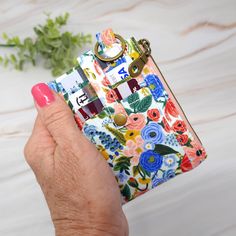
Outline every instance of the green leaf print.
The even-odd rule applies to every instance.
[[[68,104],[71,110],[73,110],[73,105],[70,100],[69,102],[68,100]]]
[[[130,200],[131,198],[131,192],[129,187],[126,183],[124,186],[122,186],[120,190],[121,190],[121,194],[125,197],[126,197],[127,200]]]
[[[178,153],[178,152],[168,146],[160,144],[156,144],[154,150],[156,152],[160,154],[160,155],[164,155]]]
[[[68,93],[66,93],[63,95],[65,100],[68,101],[69,100],[69,96]]]
[[[127,174],[131,174],[129,172],[130,162],[130,158],[128,157],[123,156],[115,160],[116,164],[114,166],[113,170],[122,172],[125,171],[129,173]]]
[[[146,112],[149,108],[151,106],[152,100],[152,96],[150,95],[148,96],[143,98],[139,103],[136,108],[137,112]]]
[[[114,114],[115,111],[114,108],[110,107],[106,107],[105,109],[109,115],[112,114]]]
[[[103,111],[99,113],[98,116],[101,120],[102,119],[106,117],[107,116],[105,111]]]
[[[129,116],[132,112],[133,113],[134,112],[130,109],[126,108],[125,109],[125,110]]]
[[[139,94],[138,93],[134,93],[130,95],[129,95],[127,99],[128,103],[129,103],[130,107],[134,109],[139,103],[140,101]]]
[[[107,125],[104,127],[113,134],[122,145],[125,145],[126,144],[126,140],[123,134],[119,131],[118,130]]]
[[[139,166],[133,166],[133,176],[135,177],[139,172]]]
[[[144,178],[146,178],[146,174],[148,177],[151,177],[151,173],[145,170],[139,165],[138,164],[139,170],[140,175]]]

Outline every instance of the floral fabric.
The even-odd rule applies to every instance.
[[[143,69],[141,75],[136,78],[131,78],[128,72],[128,66],[135,59],[139,57],[141,50],[135,40],[132,38],[126,41],[126,50],[123,56],[113,63],[104,63],[97,58],[92,51],[87,52],[78,58],[79,68],[71,70],[74,74],[78,72],[80,76],[77,80],[76,74],[73,78],[73,90],[68,84],[68,80],[72,81],[72,76],[69,77],[64,75],[58,80],[49,83],[49,86],[57,92],[62,93],[75,115],[75,119],[85,135],[97,148],[107,161],[113,171],[120,188],[123,203],[127,202],[181,173],[189,171],[199,165],[206,157],[206,153],[199,140],[195,140],[192,134],[188,129],[189,125],[176,107],[176,102],[173,98],[167,91],[163,82],[158,74],[151,58],[149,58],[148,62]],[[110,51],[115,39],[111,29],[97,35],[103,52]],[[113,121],[116,114],[121,114],[125,115],[127,120],[125,125],[119,126]],[[81,104],[74,97],[81,96],[81,88],[84,92],[83,96],[88,98],[85,103]],[[93,92],[90,87],[85,92],[84,88],[89,85],[92,86]],[[99,110],[93,107],[97,107],[98,100],[100,105]],[[64,78],[68,77],[66,87]],[[64,89],[60,86],[62,78]],[[76,105],[73,104],[77,101]]]

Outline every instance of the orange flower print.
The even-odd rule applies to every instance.
[[[192,148],[188,147],[183,147],[186,154],[191,163],[192,167],[194,168],[200,164],[206,157],[206,152],[204,148],[198,143],[195,141],[193,141],[191,142]]]
[[[189,138],[188,139],[188,135],[184,134],[180,134],[182,135],[177,135],[176,139],[178,140],[179,144],[183,146],[184,145],[187,143]]]
[[[165,118],[164,116],[162,122],[163,122],[163,126],[165,127],[163,127],[166,132],[169,133],[171,130],[171,128],[168,122]]]
[[[170,97],[167,101],[164,112],[165,112],[165,115],[168,120],[171,121],[171,119],[170,115],[174,117],[178,117],[179,114],[174,104],[171,100]]]
[[[110,85],[111,85],[110,82],[106,76],[105,76],[102,81],[102,85],[104,85],[106,87]]]
[[[182,172],[186,172],[192,170],[193,168],[190,160],[186,154],[185,154],[182,160],[180,167],[182,171]]]
[[[183,133],[187,131],[187,128],[185,123],[183,122],[185,121],[178,120],[176,121],[175,122],[172,127],[175,132],[179,132]]]
[[[149,119],[151,119],[153,121],[158,121],[160,117],[160,113],[158,109],[152,109],[148,110],[147,114]]]
[[[112,32],[112,28],[111,30],[110,28],[102,32],[101,37],[101,38],[103,42],[106,46],[112,46],[112,44],[116,42],[116,39],[113,30]]]
[[[118,97],[114,90],[109,90],[106,94],[106,99],[108,103],[112,103],[116,101],[117,99],[118,101]]]
[[[131,114],[128,118],[128,125],[125,126],[129,129],[140,130],[146,125],[146,119],[144,115],[140,113],[141,114]]]

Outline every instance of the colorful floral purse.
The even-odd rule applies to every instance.
[[[90,141],[95,144],[112,169],[119,185],[123,202],[129,201],[177,175],[195,168],[206,158],[206,153],[199,138],[194,131],[156,64],[151,56],[150,43],[144,39],[137,41],[133,38],[125,40],[110,29],[96,35],[97,41],[94,51],[90,50],[78,57],[79,65],[55,80],[48,83],[51,88],[64,96],[65,100],[73,111],[77,124]]]

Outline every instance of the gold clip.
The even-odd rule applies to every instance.
[[[117,34],[115,34],[115,38],[119,40],[121,44],[121,48],[122,48],[121,50],[116,56],[112,57],[105,57],[99,54],[99,44],[98,42],[96,43],[94,48],[94,52],[97,58],[98,58],[102,61],[107,62],[112,62],[116,60],[122,56],[124,54],[126,46],[125,40],[119,35]]]
[[[137,42],[143,47],[144,51],[144,52],[140,53],[142,54],[130,64],[128,69],[131,77],[136,77],[141,74],[143,68],[148,61],[148,56],[150,56],[151,52],[150,44],[148,40],[144,39],[142,39]]]

